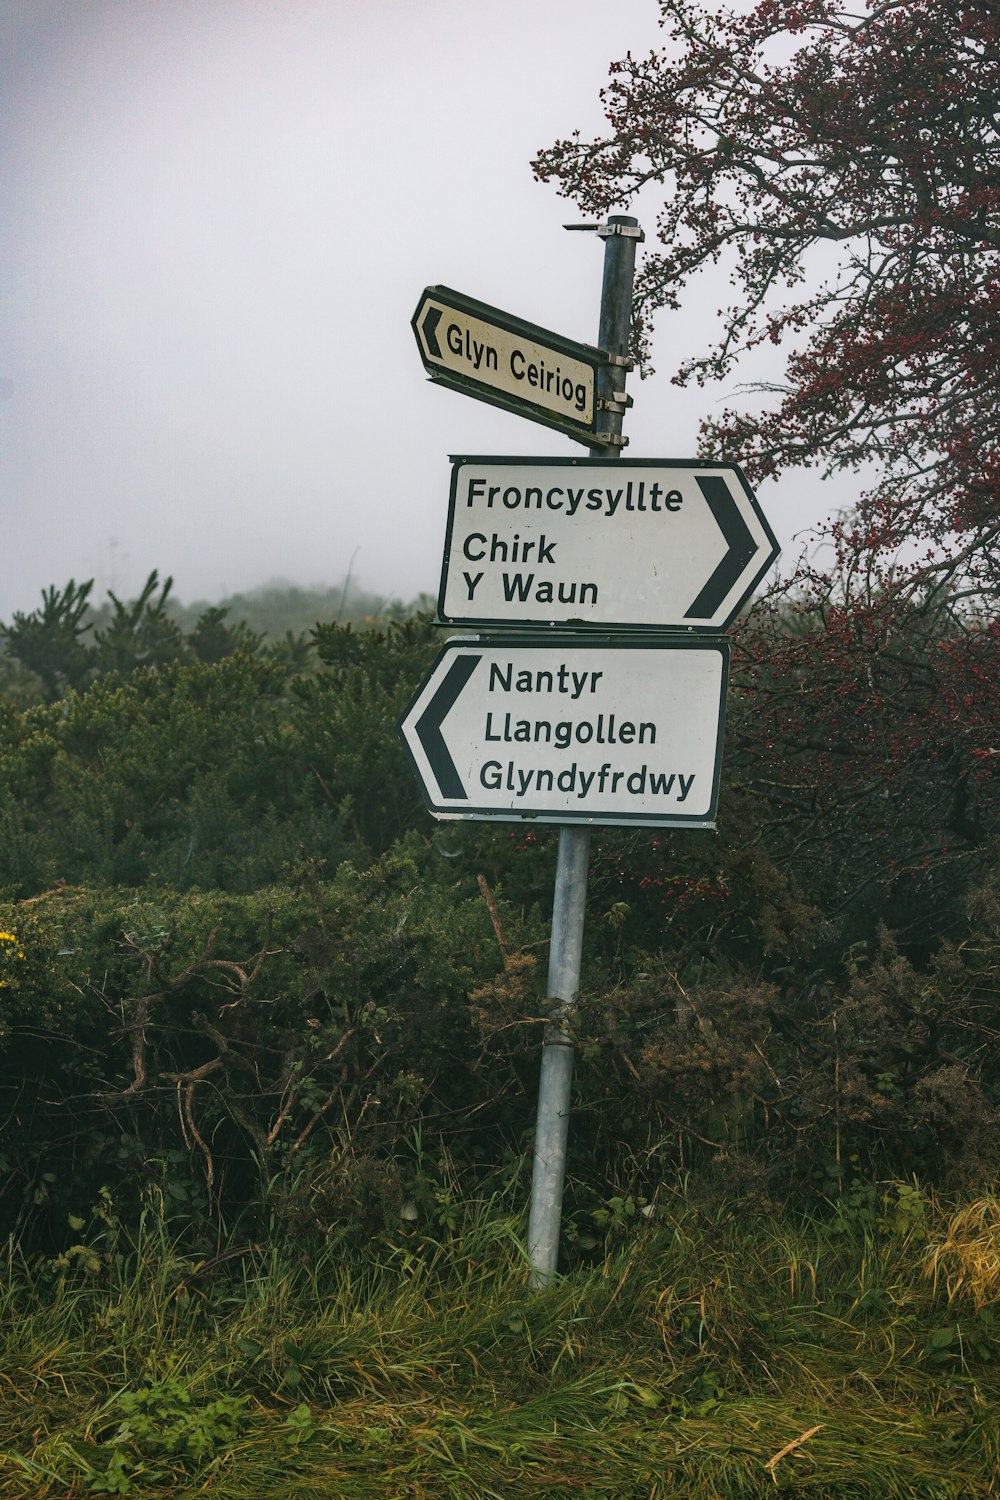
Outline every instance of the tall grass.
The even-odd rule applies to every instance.
[[[974,1281],[970,1267],[991,1267],[986,1238],[1000,1239],[1000,1217],[992,1200],[951,1213],[906,1186],[851,1201],[821,1218],[774,1222],[668,1200],[644,1229],[537,1293],[528,1293],[518,1222],[497,1202],[468,1205],[454,1228],[425,1233],[408,1225],[364,1247],[245,1246],[213,1263],[182,1255],[159,1215],[149,1215],[138,1242],[126,1245],[108,1216],[102,1237],[57,1260],[28,1265],[9,1246],[0,1293],[0,1493],[15,1500],[84,1496],[346,1497],[669,1497],[698,1500],[807,1495],[825,1500],[966,1500],[1000,1494],[1000,1335],[991,1322],[992,1272]]]

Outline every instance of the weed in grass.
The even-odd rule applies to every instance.
[[[1000,1199],[983,1197],[958,1209],[949,1217],[944,1237],[931,1244],[926,1255],[925,1270],[936,1285],[943,1276],[949,1303],[964,1295],[970,1297],[977,1310],[996,1300],[1000,1292]]]

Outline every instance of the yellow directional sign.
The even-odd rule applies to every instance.
[[[607,351],[567,339],[445,287],[435,286],[424,290],[412,322],[421,358],[431,379],[458,391],[559,430],[587,444],[598,444],[602,439],[597,371],[612,361]]]

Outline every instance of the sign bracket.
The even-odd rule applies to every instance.
[[[632,238],[641,244],[645,239],[644,233],[635,221],[628,223],[624,222],[623,218],[617,216],[609,220],[607,224],[588,223],[578,224],[566,224],[562,226],[565,230],[573,232],[594,232],[601,238],[605,240],[615,235]]]

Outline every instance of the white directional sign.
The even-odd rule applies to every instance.
[[[606,351],[565,338],[443,286],[425,288],[412,321],[422,361],[431,378],[463,393],[557,429],[585,443],[595,444],[603,434],[599,433],[596,372],[611,361]]]
[[[695,460],[593,460],[470,457],[454,459],[448,524],[438,610],[442,623],[490,626],[556,624],[629,629],[717,631],[726,628],[779,553],[778,544],[740,470],[735,465]]]
[[[430,809],[435,817],[712,827],[717,803],[728,653],[725,641],[683,640],[670,644],[635,641],[625,644],[537,641],[452,639],[446,645],[398,726]]]

